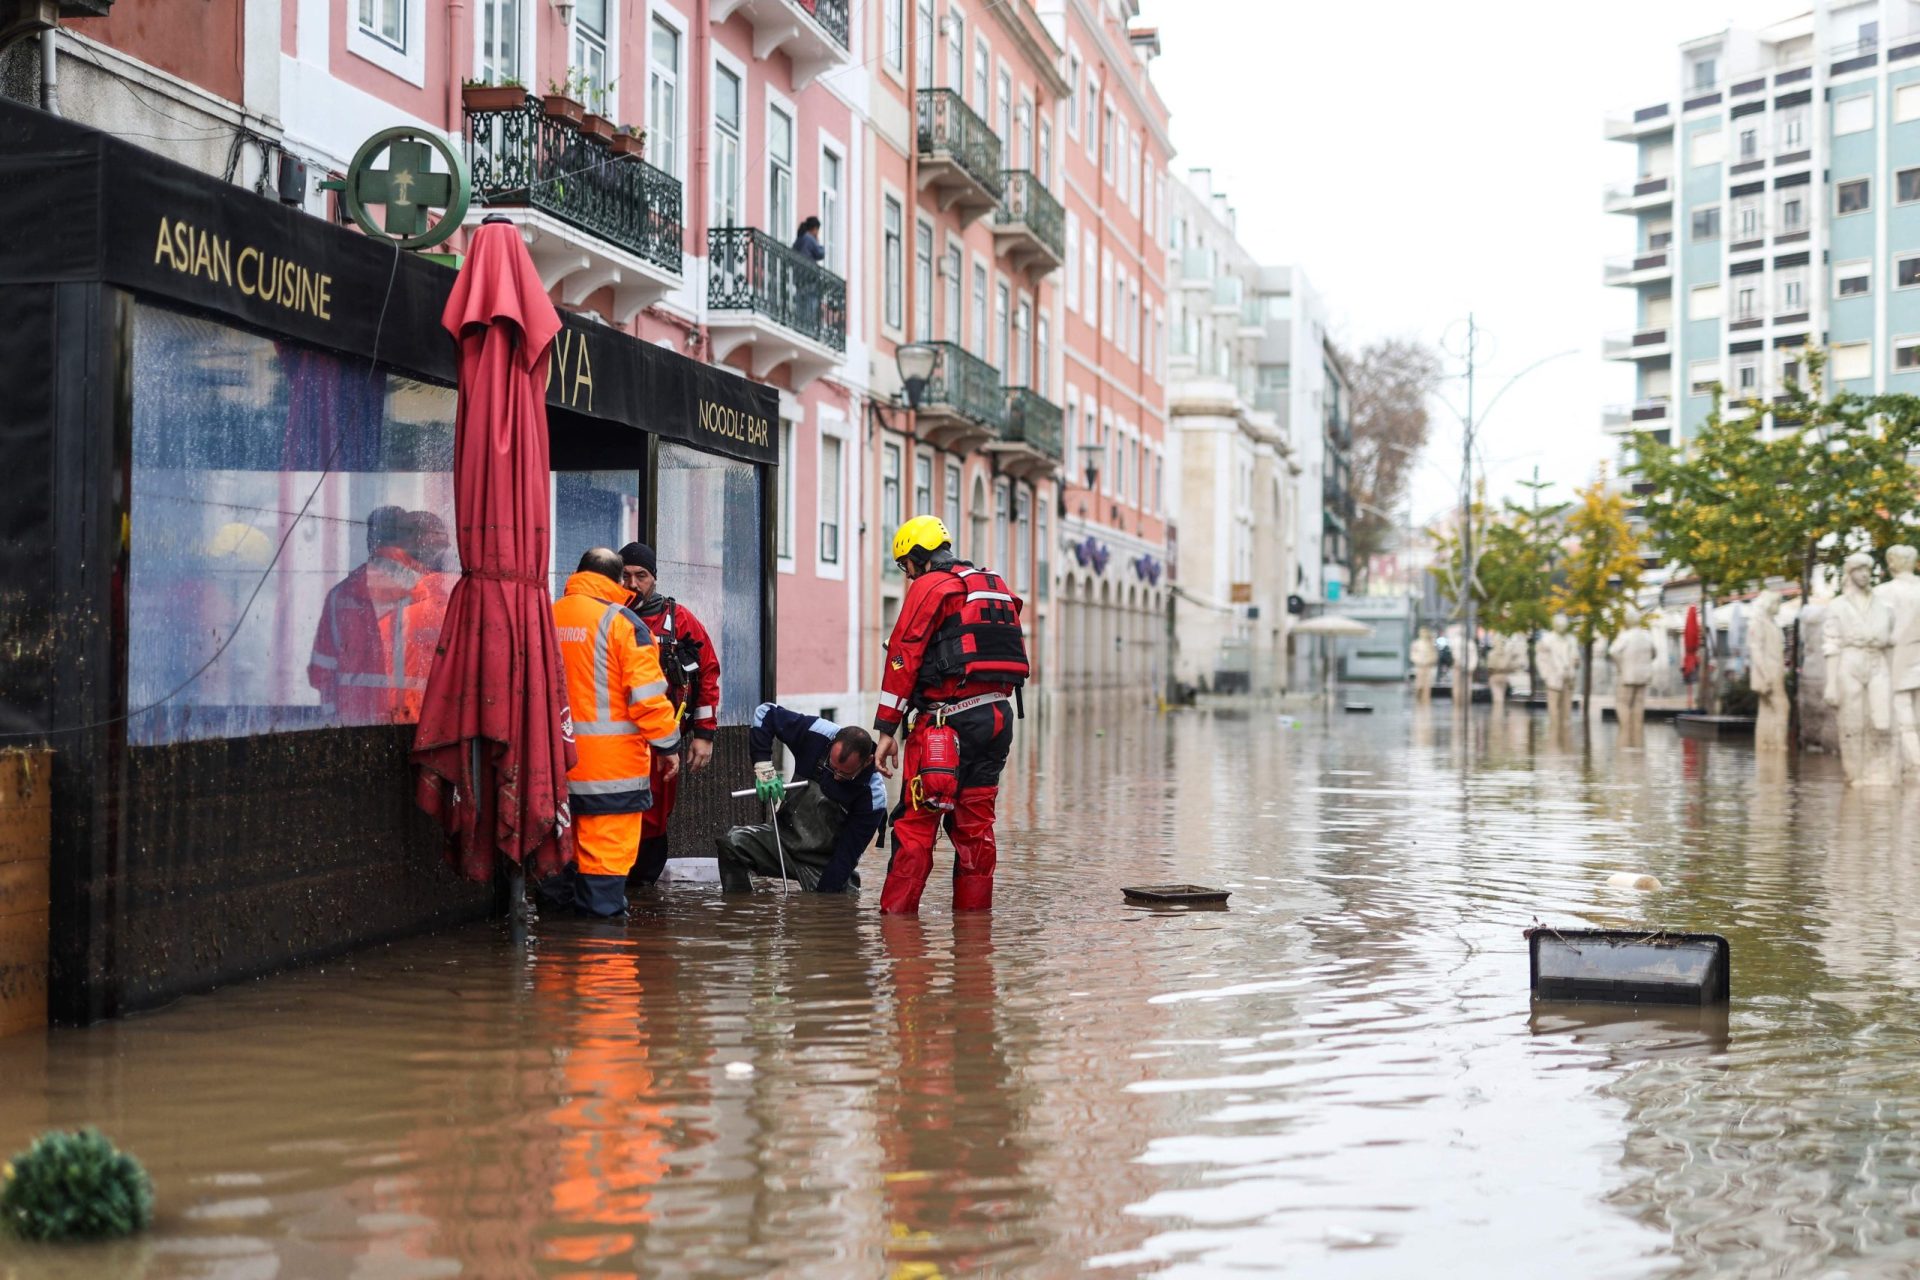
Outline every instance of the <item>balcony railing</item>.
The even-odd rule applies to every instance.
[[[921,89],[918,103],[918,150],[922,155],[947,157],[996,198],[1003,196],[1000,140],[980,117],[952,89]]]
[[[1065,216],[1062,204],[1032,172],[1024,170],[1008,170],[1001,174],[1004,186],[1003,201],[994,218],[995,224],[1002,226],[1022,226],[1050,250],[1056,260],[1064,260],[1065,248],[1064,232]]]
[[[843,47],[849,47],[849,0],[796,0],[800,8],[807,12],[819,25]]]
[[[1670,274],[1669,251],[1665,248],[1644,250],[1637,254],[1610,257],[1605,263],[1605,280],[1611,284],[1642,276],[1646,273]]]
[[[1213,282],[1212,297],[1214,308],[1225,313],[1238,313],[1242,305],[1244,294],[1244,283],[1238,276],[1221,276]]]
[[[922,410],[944,408],[960,416],[997,429],[1005,423],[1007,406],[998,371],[957,344],[945,341],[930,343],[940,353],[933,373],[922,399]]]
[[[1017,387],[1006,389],[1006,413],[1002,439],[1008,442],[1024,444],[1058,462],[1063,456],[1063,410],[1029,388]]]
[[[846,341],[846,281],[756,228],[718,227],[709,229],[709,307],[715,311],[750,311],[804,337],[843,354]]]
[[[566,121],[547,116],[531,96],[524,106],[464,113],[475,201],[490,206],[525,206],[539,209],[675,274],[682,271],[682,189],[677,180],[634,155],[615,155],[609,144]]]

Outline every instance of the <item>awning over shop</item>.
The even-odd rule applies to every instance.
[[[456,379],[455,352],[438,323],[456,272],[164,158],[125,140],[0,99],[0,219],[10,232],[0,239],[0,285],[100,281],[214,312],[270,334],[292,337],[449,385]],[[549,359],[548,405],[687,443],[705,451],[763,464],[777,461],[777,391],[579,316],[567,314]]]

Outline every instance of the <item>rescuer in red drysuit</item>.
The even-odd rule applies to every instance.
[[[931,868],[933,844],[943,824],[955,849],[954,910],[989,910],[997,851],[994,824],[998,784],[1010,751],[1015,693],[1028,673],[1018,600],[996,574],[953,558],[949,532],[938,518],[922,515],[906,522],[894,536],[893,556],[910,582],[888,645],[876,719],[877,765],[888,774],[901,753],[901,726],[911,711],[914,719],[905,736],[902,794],[893,823],[893,850],[881,898],[882,912],[915,914]],[[942,759],[929,771],[929,744],[945,726],[957,740],[957,760]]]

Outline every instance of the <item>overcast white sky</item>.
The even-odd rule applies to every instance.
[[[1678,83],[1677,44],[1731,25],[1759,26],[1810,7],[1792,0],[1622,0],[1600,7],[1517,0],[1142,0],[1142,21],[1160,27],[1164,52],[1152,72],[1172,112],[1176,172],[1208,166],[1237,209],[1240,238],[1262,261],[1301,264],[1329,303],[1336,338],[1352,346],[1383,334],[1409,334],[1437,343],[1471,309],[1491,340],[1482,350],[1481,401],[1530,361],[1568,348],[1580,349],[1525,376],[1484,422],[1482,437],[1492,493],[1508,492],[1537,465],[1563,498],[1613,452],[1599,422],[1602,405],[1632,398],[1630,372],[1599,359],[1601,334],[1633,323],[1630,293],[1600,285],[1603,257],[1632,249],[1632,218],[1601,213],[1602,187],[1634,175],[1633,148],[1602,138],[1605,113],[1667,99]],[[1413,495],[1420,521],[1456,500],[1460,425],[1441,409]],[[1446,387],[1456,407],[1464,384]]]

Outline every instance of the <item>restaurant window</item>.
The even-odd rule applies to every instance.
[[[657,531],[655,542],[661,580],[672,585],[672,595],[705,622],[719,650],[723,679],[719,715],[720,725],[745,725],[761,699],[763,567],[760,467],[748,462],[701,452],[685,445],[661,440],[657,448]]]
[[[883,228],[883,260],[884,316],[886,326],[898,330],[903,322],[902,238],[904,233],[902,205],[895,197],[887,196],[884,201]]]
[[[793,210],[794,190],[793,158],[794,152],[794,121],[790,114],[776,106],[770,106],[768,114],[768,233],[785,244],[797,233]]]
[[[609,69],[609,0],[580,0],[575,13],[572,65],[582,83],[581,97],[588,111],[604,114],[608,111]]]
[[[744,95],[741,78],[723,65],[715,65],[714,114],[716,139],[714,161],[713,224],[720,227],[736,227],[742,224],[742,130]]]
[[[841,558],[842,442],[838,437],[823,435],[821,440],[818,494],[819,560],[822,565],[839,565]]]
[[[659,17],[655,17],[651,28],[648,118],[649,161],[670,175],[679,176],[677,141],[680,115],[678,87],[681,36],[677,29]]]
[[[269,339],[175,312],[140,304],[133,309],[131,502],[127,555],[129,741],[148,744],[246,736],[322,727],[415,722],[446,600],[459,569],[451,539],[454,392],[323,351]]]

